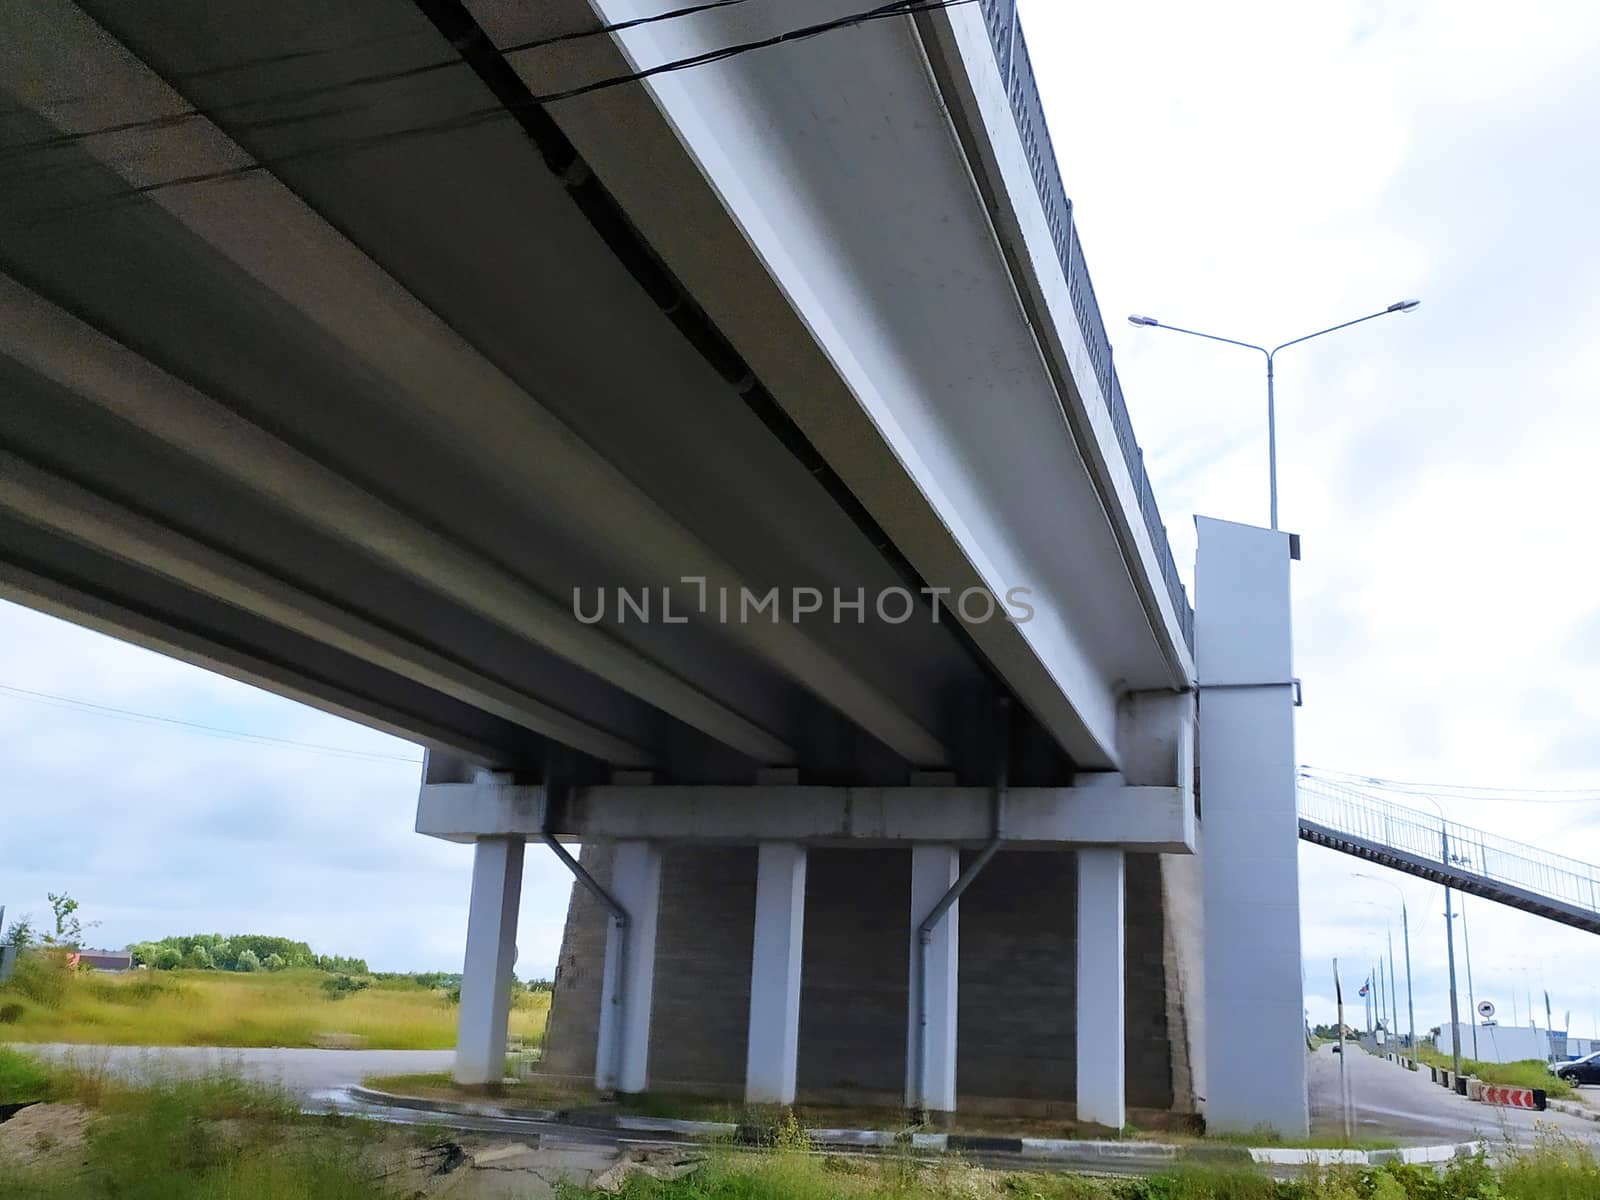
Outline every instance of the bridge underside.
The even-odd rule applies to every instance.
[[[689,1079],[788,1101],[799,1086],[893,1091],[936,1110],[954,1108],[958,1059],[975,1095],[1076,1100],[1081,1118],[1120,1127],[1127,1105],[1187,1109],[1200,1091],[1198,946],[1193,669],[1182,590],[1168,586],[1071,307],[1029,166],[977,8],[884,22],[556,104],[535,96],[792,26],[793,5],[757,0],[682,25],[518,51],[517,44],[635,14],[611,0],[219,3],[205,0],[34,0],[13,14],[0,65],[0,595],[145,644],[430,746],[418,829],[476,842],[458,1071],[468,1083],[499,1078],[524,844],[581,840],[595,875],[572,906],[555,1031],[557,1053],[624,1091],[645,1087],[652,1038],[686,1020],[709,981],[743,977]],[[1036,620],[975,617],[956,597],[1029,588]],[[476,808],[463,791],[506,799],[506,812]],[[1026,1066],[1036,1037],[1051,1043],[1045,1066]],[[984,1073],[988,1045],[1011,1065]],[[969,938],[957,935],[964,879]],[[650,1015],[657,964],[664,1012]]]
[[[972,397],[894,393],[923,407],[925,425],[875,414],[798,311],[725,334],[758,299],[740,279],[760,262],[706,180],[650,195],[637,166],[674,181],[696,178],[693,159],[637,84],[562,106],[533,104],[529,90],[605,74],[622,60],[604,37],[566,55],[503,56],[460,4],[248,5],[47,0],[15,15],[0,78],[0,594],[145,643],[499,769],[592,781],[621,766],[684,782],[750,782],[761,767],[800,767],[820,782],[893,784],[927,768],[983,783],[993,774],[995,701],[1012,696],[1016,781],[1067,784],[1075,771],[1119,769],[1118,693],[1184,687],[1183,657],[1153,628],[1114,531],[1031,339],[1029,376],[984,424],[1017,433],[1005,496],[929,493],[909,456],[1007,452],[974,439]],[[1002,354],[980,319],[1032,339],[1020,310],[990,303],[991,284],[1015,287],[976,193],[928,193],[921,206],[820,237],[876,238],[883,321],[905,296],[890,271],[928,256],[901,228],[914,220],[944,230],[947,264],[972,284],[939,318],[968,329],[961,343],[925,327],[926,347],[884,344],[899,359],[935,345]],[[918,88],[894,102],[941,169],[961,163],[924,68]],[[1020,584],[1043,598],[1032,626],[954,613],[957,595]],[[886,22],[832,44],[901,72],[915,43]],[[821,611],[783,622],[710,616],[777,589],[789,614],[798,589],[817,589]],[[566,2],[512,22],[527,36],[595,23],[587,5]],[[1001,577],[962,540],[974,528],[1020,568]],[[895,588],[915,596],[915,616],[901,622],[874,601]],[[622,618],[618,589],[651,604],[649,620]],[[597,625],[577,619],[573,595],[609,606]],[[693,287],[673,272],[698,237]],[[608,161],[598,176],[566,130]],[[639,231],[647,225],[673,242],[670,257]],[[866,318],[850,336],[895,333]]]

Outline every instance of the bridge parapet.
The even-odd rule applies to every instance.
[[[1134,431],[1075,222],[1072,203],[1062,180],[1015,0],[980,0],[980,6],[1005,90],[1070,298],[1072,309],[1136,493],[1139,510],[1158,559],[1161,575],[1188,647],[1194,649],[1194,615],[1172,553],[1169,540]]]

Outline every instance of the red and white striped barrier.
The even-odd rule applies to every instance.
[[[1484,1084],[1481,1089],[1481,1102],[1500,1106],[1541,1111],[1546,1110],[1546,1093],[1541,1089],[1535,1089]]]

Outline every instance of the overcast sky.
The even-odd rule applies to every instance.
[[[1516,12],[1474,3],[1086,4],[1024,0],[1026,26],[1064,172],[1134,418],[1182,570],[1192,579],[1193,513],[1266,523],[1264,393],[1259,355],[1124,323],[1130,311],[1248,341],[1280,342],[1416,295],[1424,306],[1285,352],[1278,369],[1282,525],[1305,539],[1295,578],[1297,670],[1306,682],[1297,738],[1302,762],[1402,780],[1600,790],[1600,602],[1593,585],[1600,307],[1600,185],[1600,7],[1533,2]],[[459,968],[471,851],[412,834],[418,748],[36,614],[0,604],[0,685],[358,753],[225,738],[0,692],[0,741],[5,761],[0,902],[44,918],[46,890],[70,890],[106,945],[194,930],[279,932],[392,969]],[[1476,901],[1469,910],[1476,992],[1510,1011],[1544,988],[1580,1034],[1597,1033],[1600,940]],[[1302,848],[1306,996],[1314,1020],[1331,1018],[1331,957],[1342,959],[1348,996],[1378,953],[1398,897],[1388,885],[1351,878],[1356,860]],[[1519,802],[1445,801],[1455,818],[1590,860],[1600,859],[1600,801],[1544,796]],[[529,851],[519,973],[548,976],[558,947],[569,878],[545,853]],[[1411,911],[1418,1027],[1445,1017],[1441,891],[1394,875]]]

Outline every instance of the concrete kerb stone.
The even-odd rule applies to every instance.
[[[1026,1159],[1091,1168],[1115,1163],[1237,1165],[1247,1163],[1275,1166],[1326,1165],[1379,1165],[1386,1162],[1437,1163],[1482,1152],[1485,1143],[1474,1142],[1384,1150],[1179,1145],[1153,1142],[991,1136],[853,1129],[807,1129],[809,1143],[821,1149],[887,1149],[899,1146],[930,1152],[1010,1153]],[[641,1134],[666,1134],[697,1140],[731,1140],[743,1144],[760,1144],[766,1131],[734,1123],[620,1115],[601,1117],[591,1112],[583,1114],[582,1124]],[[456,1115],[542,1122],[565,1121],[576,1115],[552,1110],[521,1109],[475,1102],[431,1099],[393,1094],[356,1086],[348,1094],[364,1103]]]
[[[564,1116],[560,1111],[501,1106],[486,1103],[415,1097],[385,1092],[361,1086],[348,1088],[348,1095],[364,1103],[422,1111],[468,1116],[487,1116],[502,1119],[523,1119],[533,1121],[552,1121]]]
[[[1547,1109],[1593,1122],[1600,1123],[1600,1111],[1566,1101],[1547,1099],[1546,1105]]]

